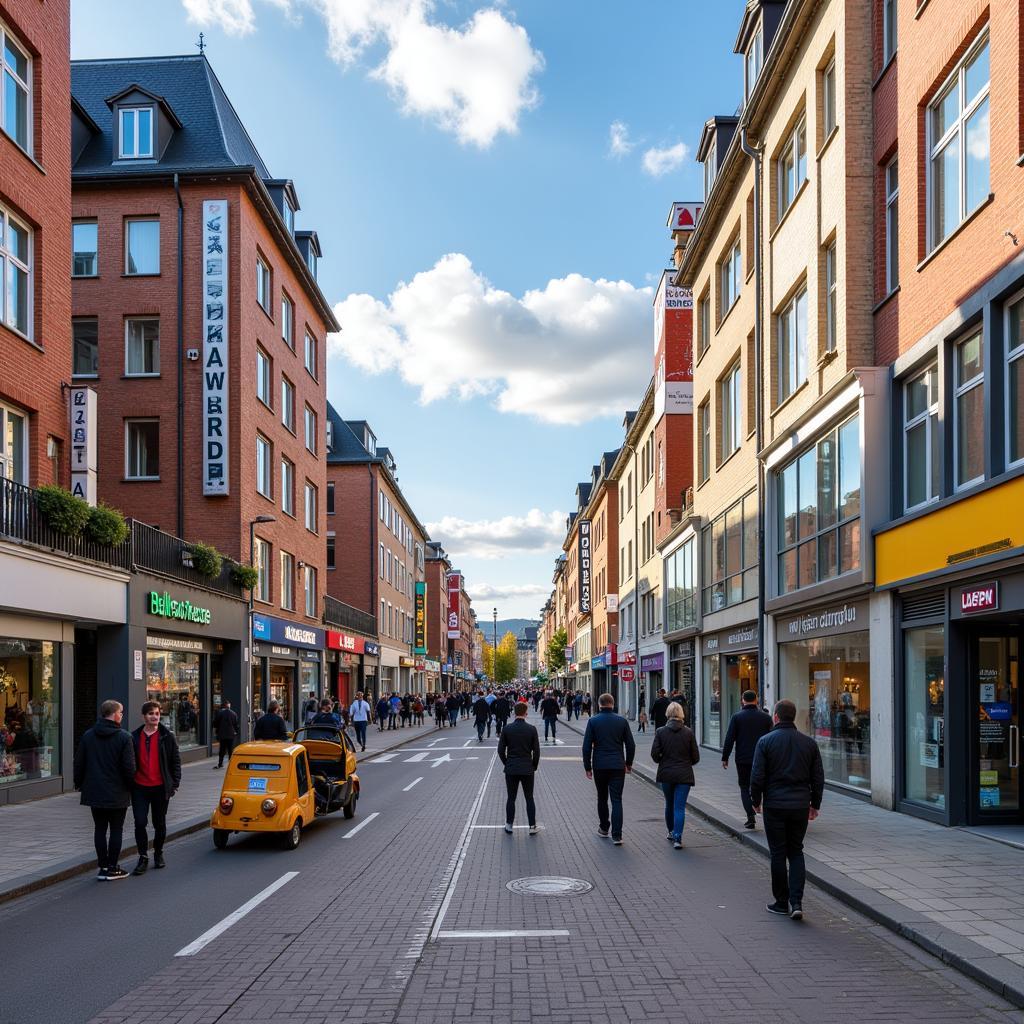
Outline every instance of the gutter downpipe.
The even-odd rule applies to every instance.
[[[177,334],[176,357],[177,393],[177,411],[176,518],[177,536],[181,538],[185,537],[184,518],[184,391],[183,342],[183,206],[180,188],[179,174],[175,173],[173,179],[173,185],[176,195],[178,207],[177,220]]]
[[[754,235],[755,304],[754,345],[755,402],[757,477],[757,531],[759,548],[757,613],[758,617],[757,648],[759,697],[763,707],[764,703],[767,669],[764,628],[766,575],[765,556],[766,547],[765,538],[765,465],[763,455],[764,413],[763,407],[764,367],[763,339],[762,226],[762,161],[760,149],[752,146],[748,138],[746,123],[741,126],[740,147],[753,163],[755,180],[754,188],[755,194],[753,231]]]

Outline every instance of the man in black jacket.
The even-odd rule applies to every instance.
[[[279,711],[280,705],[277,700],[271,700],[265,714],[259,718],[254,727],[253,736],[254,740],[282,741],[286,742],[289,738],[287,726]]]
[[[154,868],[165,868],[163,849],[166,838],[166,818],[169,802],[180,786],[181,778],[181,760],[177,742],[173,734],[161,722],[161,705],[155,701],[145,701],[141,709],[144,724],[131,733],[136,767],[131,798],[139,860],[132,874],[137,876],[145,873],[148,868],[148,847],[147,824],[151,813],[154,829]]]
[[[732,716],[727,731],[722,753],[722,768],[727,771],[730,756],[735,745],[735,761],[742,802],[746,815],[745,828],[754,830],[756,823],[750,796],[750,774],[757,742],[772,729],[772,720],[768,714],[757,707],[757,693],[747,689],[742,695],[742,708]]]
[[[219,751],[217,769],[222,768],[225,756],[230,760],[239,732],[239,720],[237,715],[231,708],[230,700],[225,699],[213,720],[214,735],[219,742]]]
[[[498,743],[498,755],[504,765],[507,791],[505,832],[512,835],[518,787],[522,786],[525,797],[530,836],[535,836],[539,831],[536,820],[536,808],[534,798],[534,776],[540,761],[540,743],[537,728],[526,721],[527,703],[516,703],[514,722],[500,731]]]
[[[553,695],[551,691],[547,691],[540,705],[540,711],[544,721],[545,731],[545,742],[548,742],[549,730],[552,744],[556,741],[556,730],[560,709],[558,701]]]
[[[499,738],[505,728],[512,709],[509,701],[503,690],[501,691],[491,706],[491,710],[495,718],[496,734]]]
[[[487,701],[482,691],[479,691],[477,697],[472,706],[478,738],[478,742],[482,743],[485,727],[486,729],[488,738],[490,737],[491,725],[490,719],[491,713],[491,706]]]
[[[583,764],[588,779],[593,779],[596,784],[599,821],[598,834],[603,838],[611,837],[615,845],[622,845],[623,811],[622,797],[625,775],[631,773],[636,749],[634,740],[626,718],[614,712],[614,697],[606,692],[599,697],[599,713],[588,721],[582,748]],[[611,802],[611,814],[609,819],[609,798]]]
[[[100,707],[100,719],[83,735],[75,755],[73,771],[75,788],[81,792],[81,804],[90,806],[94,823],[94,840],[98,862],[98,880],[117,880],[129,876],[118,864],[122,843],[124,819],[131,799],[131,789],[135,773],[135,762],[131,738],[128,732],[122,729],[123,707],[118,701],[107,700]]]
[[[657,699],[652,703],[650,711],[650,716],[654,725],[655,731],[665,725],[667,720],[666,714],[668,706],[671,702],[666,695],[666,690],[663,688],[659,690]]]
[[[824,773],[820,752],[814,739],[799,732],[795,726],[796,706],[791,700],[781,700],[774,707],[775,728],[757,742],[751,773],[750,797],[755,811],[760,813],[763,800],[765,832],[771,854],[771,873],[774,902],[765,906],[769,912],[789,916],[796,921],[802,919],[802,899],[805,881],[803,841],[809,823],[818,817],[824,789]]]

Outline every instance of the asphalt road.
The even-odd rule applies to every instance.
[[[208,832],[169,844],[167,870],[113,884],[79,878],[0,908],[7,966],[0,1011],[3,1024],[95,1021],[99,1024],[253,1022],[405,1024],[455,1020],[610,1024],[624,1021],[809,1022],[1020,1020],[1020,1012],[812,888],[806,893],[804,923],[771,917],[763,909],[770,896],[766,862],[691,815],[682,852],[666,843],[659,793],[639,780],[626,781],[626,844],[617,848],[596,835],[593,790],[581,771],[579,738],[565,731],[562,745],[544,747],[537,787],[541,835],[504,834],[504,785],[493,739],[479,745],[468,722],[360,764],[364,794],[353,822],[335,814],[309,827],[298,850],[287,853],[261,837],[234,837],[226,851],[214,851]],[[594,887],[580,896],[546,897],[510,892],[505,883],[525,877],[554,875],[581,879]],[[174,955],[276,881],[281,888],[191,957]]]

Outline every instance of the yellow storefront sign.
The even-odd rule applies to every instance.
[[[1024,547],[1024,477],[1018,477],[1003,484],[966,498],[879,534],[875,537],[875,560],[876,586],[881,587],[969,563],[989,555]]]

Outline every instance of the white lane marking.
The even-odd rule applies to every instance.
[[[436,941],[444,919],[453,897],[467,854],[472,828],[478,818],[488,783],[494,767],[498,760],[495,750],[484,776],[480,787],[453,855],[454,867],[436,919],[430,933],[430,941]]]
[[[369,815],[360,823],[341,838],[343,839],[347,839],[351,838],[378,816],[380,812],[374,812]]]
[[[435,746],[440,743],[444,742],[443,738],[439,738],[431,742],[431,743],[427,745],[431,747]]]
[[[428,756],[428,752],[424,751],[424,752],[417,753],[412,756],[405,759],[405,763],[421,762]]]
[[[242,919],[260,904],[297,875],[297,870],[286,873],[204,933],[191,943],[176,953],[174,957],[182,957],[193,956],[238,921]]]
[[[437,767],[441,764],[452,760],[451,755],[446,753],[434,759],[433,759],[431,763],[433,768]]]
[[[555,929],[551,930],[508,930],[474,931],[451,930],[438,932],[437,939],[481,939],[563,937],[567,937],[571,934],[569,930]]]
[[[398,752],[392,752],[379,755],[372,759],[371,763],[384,763],[398,756]]]
[[[474,741],[471,739],[464,742],[466,743],[462,744],[463,748],[470,746]]]
[[[505,826],[501,824],[491,825],[493,824],[483,825],[477,824],[472,826],[473,829],[504,829]],[[513,829],[528,829],[530,825],[513,825]],[[539,825],[538,828],[544,828],[544,825]]]
[[[403,788],[403,792],[407,792],[410,790],[421,781],[423,780],[423,777],[419,777],[407,786]]]

